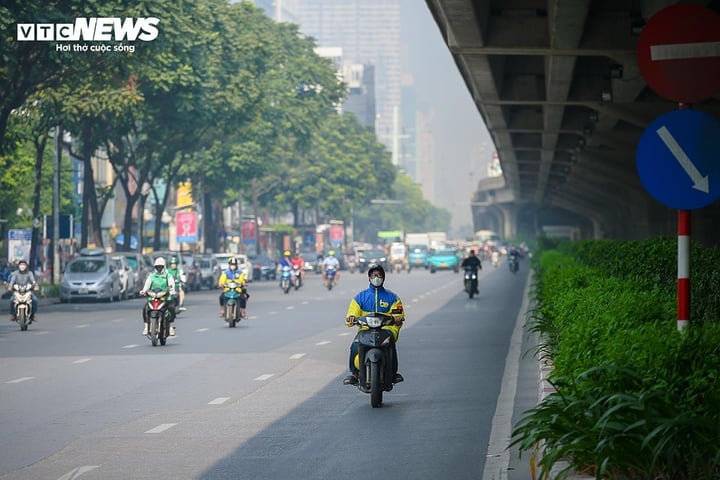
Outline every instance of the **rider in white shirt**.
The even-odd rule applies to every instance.
[[[335,256],[335,252],[331,250],[328,254],[323,260],[323,280],[325,284],[327,281],[327,272],[328,268],[334,268],[335,272],[335,283],[339,282],[339,276],[340,264],[339,260]]]

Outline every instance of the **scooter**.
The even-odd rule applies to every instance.
[[[148,336],[153,346],[157,346],[159,344],[164,346],[169,335],[170,317],[171,313],[168,307],[171,300],[168,291],[156,288],[147,292],[148,299],[143,311],[143,321],[147,320],[148,326]]]
[[[332,290],[332,289],[335,284],[336,273],[336,269],[333,267],[328,266],[326,269],[326,286],[328,290]]]
[[[368,315],[356,318],[358,325],[365,328],[361,328],[356,337],[359,346],[358,353],[354,359],[355,367],[359,370],[357,387],[360,391],[370,394],[372,407],[377,409],[383,402],[383,392],[390,392],[393,388],[394,371],[393,345],[394,339],[392,333],[381,327],[394,324],[394,318],[390,315],[379,313],[372,313]]]
[[[511,255],[509,258],[509,268],[510,272],[515,273],[517,272],[519,268],[519,264],[518,259],[516,255]]]
[[[302,281],[300,267],[299,265],[293,265],[292,270],[292,284],[295,290],[298,290],[302,285]]]
[[[285,265],[281,268],[280,283],[280,287],[284,292],[285,294],[289,293],[291,287],[292,275],[292,270],[290,266]]]
[[[468,295],[471,300],[475,294],[477,290],[478,282],[477,271],[470,267],[466,266],[464,269],[464,284],[465,290]]]
[[[32,299],[33,285],[21,285],[15,284],[13,287],[13,300],[15,307],[15,321],[20,327],[22,331],[26,331],[29,324],[33,322],[31,317],[32,307]]]
[[[230,328],[234,328],[241,319],[242,318],[241,313],[240,302],[241,298],[245,293],[243,285],[232,280],[231,280],[222,285],[224,290],[223,294],[225,302],[225,315],[224,319],[228,324]]]

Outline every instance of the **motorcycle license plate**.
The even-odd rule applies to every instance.
[[[89,293],[88,289],[86,288],[79,288],[78,291],[79,294],[84,295]]]

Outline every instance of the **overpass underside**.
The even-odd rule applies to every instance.
[[[476,229],[489,228],[510,236],[536,236],[545,225],[573,225],[584,238],[640,239],[657,236],[677,235],[677,211],[659,203],[645,189],[636,170],[636,147],[645,128],[659,116],[678,108],[678,104],[660,97],[649,88],[639,70],[636,58],[637,39],[645,23],[659,10],[676,2],[657,0],[425,0],[494,141],[502,169],[501,185],[496,179],[482,179],[478,186],[472,206]],[[720,202],[692,211],[692,238],[707,244],[720,245]],[[691,106],[720,118],[720,94],[711,99]],[[720,13],[720,0],[698,2]]]

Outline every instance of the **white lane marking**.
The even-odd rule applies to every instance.
[[[289,359],[294,360],[300,359],[306,355],[305,353],[296,353],[298,354],[291,355],[289,358]]]
[[[139,347],[139,345],[137,344],[130,344],[122,347],[123,349],[127,349]]]
[[[198,328],[200,329],[196,329],[195,332],[204,332],[210,330],[207,328]]]
[[[701,58],[716,57],[720,56],[720,42],[695,42],[693,43],[672,44],[660,45],[654,45],[650,46],[651,60],[656,61],[660,60],[683,59]]]
[[[82,358],[84,359],[79,359],[72,362],[74,364],[80,364],[85,363],[91,360],[91,358]]]
[[[523,328],[526,313],[528,308],[529,288],[531,282],[527,281],[525,288],[522,304],[516,320],[505,362],[505,366],[500,390],[492,423],[488,444],[487,457],[482,478],[506,478],[510,460],[510,451],[509,447],[512,427],[512,416],[515,406],[515,397],[517,389],[520,359],[522,352]]]
[[[161,433],[177,425],[177,423],[169,423],[167,424],[162,424],[156,427],[145,432],[144,433],[150,434]]]
[[[274,374],[264,374],[255,378],[254,380],[259,381],[264,381],[274,376]]]
[[[82,328],[86,328],[90,326],[87,324],[78,324],[80,325],[76,325],[73,327],[78,329]]]
[[[322,342],[318,342],[314,345],[319,346],[325,345],[331,343],[330,341],[329,341],[320,341]]]
[[[230,399],[230,397],[219,397],[213,400],[208,403],[210,405],[219,405],[224,403]]]
[[[288,306],[287,308],[286,306],[286,310],[292,310],[296,307],[292,306]]]
[[[49,333],[48,331],[37,331],[39,332],[34,332],[34,335],[45,335]]]
[[[35,379],[35,377],[22,377],[12,380],[5,382],[8,384],[14,384]]]
[[[78,478],[85,473],[89,472],[100,467],[96,465],[86,465],[72,470],[66,474],[58,478],[58,480],[74,480]]]
[[[348,336],[353,334],[349,332],[343,332],[345,333],[341,333],[337,336]]]
[[[306,305],[310,303],[309,301],[305,301],[301,302],[301,304]]]

